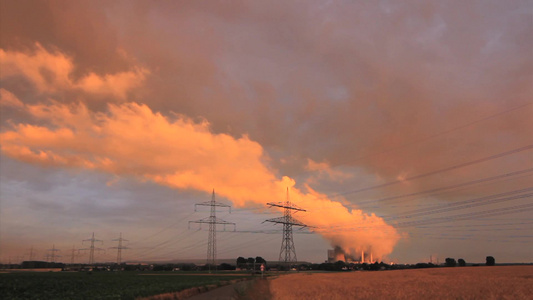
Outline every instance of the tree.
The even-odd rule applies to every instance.
[[[246,259],[243,257],[238,257],[237,260],[237,267],[241,268],[241,269],[246,266]]]
[[[250,256],[247,260],[247,269],[255,270],[255,258],[251,257]]]
[[[467,265],[466,264],[466,263],[464,259],[460,258],[459,260],[458,258],[458,265],[462,267]]]
[[[255,262],[259,264],[265,264],[265,266],[267,262],[262,257],[258,256],[255,258]]]
[[[455,259],[453,258],[446,258],[445,261],[445,265],[448,267],[455,267],[456,265],[457,264]]]
[[[346,263],[344,261],[338,260],[340,261],[335,262],[334,265],[335,270],[339,271],[343,269],[345,266],[346,268]]]
[[[489,266],[493,266],[495,265],[495,261],[494,257],[491,256],[487,256],[486,259],[486,265]]]

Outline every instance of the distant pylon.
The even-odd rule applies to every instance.
[[[216,266],[216,224],[224,224],[224,230],[226,229],[226,225],[233,225],[235,231],[236,225],[235,223],[225,221],[221,219],[216,218],[216,207],[228,207],[231,214],[231,206],[224,204],[215,202],[215,192],[213,188],[211,201],[195,204],[195,212],[197,205],[204,206],[211,206],[211,211],[210,216],[196,221],[189,221],[189,227],[191,223],[205,223],[209,224],[208,246],[207,251],[207,258],[206,263],[211,271],[211,265]]]
[[[33,246],[30,248],[29,259],[29,266],[32,270],[34,266],[34,254],[35,254]]]
[[[121,232],[118,239],[114,239],[111,241],[118,241],[118,246],[116,247],[112,247],[109,249],[117,249],[117,264],[120,265],[121,263],[121,257],[122,249],[128,249],[128,247],[123,246],[122,243],[124,241],[129,241],[127,240],[122,238],[122,234]]]
[[[29,261],[33,261],[34,257],[34,250],[33,245],[30,249],[29,257]]]
[[[78,256],[79,254],[79,249],[76,249],[74,244],[71,250],[71,257],[70,264],[73,265],[74,263],[74,258]],[[77,254],[76,252],[77,250]]]
[[[60,256],[56,255],[56,251],[57,252],[61,250],[55,248],[55,246],[54,244],[52,249],[50,249],[46,250],[50,252],[50,253],[49,257],[48,255],[46,256],[50,258],[50,262],[54,263],[55,262],[55,258]]]
[[[92,234],[92,238],[83,240],[82,243],[89,241],[91,242],[89,248],[79,249],[82,250],[88,250],[90,251],[89,258],[89,263],[90,265],[94,264],[94,251],[104,251],[104,249],[99,248],[95,248],[95,242],[101,242],[102,246],[104,241],[95,239],[94,235],[94,231]]]
[[[290,202],[289,191],[287,187],[287,194],[285,202],[271,203],[266,203],[271,207],[279,207],[284,209],[284,216],[276,218],[265,220],[265,222],[270,222],[282,224],[284,225],[283,230],[283,235],[279,257],[279,261],[284,263],[288,268],[291,263],[297,263],[297,258],[294,244],[292,228],[293,226],[310,227],[300,222],[292,217],[292,212],[295,211],[296,212],[301,211],[305,212],[307,210],[299,208]]]

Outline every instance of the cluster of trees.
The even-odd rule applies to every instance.
[[[456,261],[454,258],[446,258],[445,261],[445,266],[449,267],[453,267],[457,266],[457,265],[461,267],[466,266],[466,264],[465,260],[461,258]],[[486,265],[489,266],[493,266],[495,265],[495,261],[494,257],[490,256],[487,256],[486,259]]]
[[[62,263],[51,262],[39,261],[23,261],[20,266],[20,267],[25,269],[38,268],[64,268],[66,264]]]
[[[249,258],[239,257],[237,258],[236,263],[237,268],[249,270],[258,270],[263,263],[266,267],[267,262],[266,260],[259,256],[255,257],[256,258],[250,257]]]

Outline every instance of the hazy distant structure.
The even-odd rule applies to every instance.
[[[121,257],[122,249],[129,249],[129,248],[122,245],[123,240],[124,241],[129,241],[127,240],[122,238],[122,234],[121,232],[118,239],[114,239],[111,241],[118,241],[118,246],[116,247],[110,247],[110,249],[117,249],[117,264],[120,265],[121,263]]]
[[[89,258],[89,264],[94,264],[94,251],[104,251],[104,249],[99,248],[95,248],[95,242],[100,242],[103,246],[103,242],[104,241],[95,239],[94,235],[94,231],[92,234],[92,238],[83,240],[82,243],[82,244],[86,242],[90,242],[90,247],[88,248],[78,249],[81,250],[88,250],[90,251]]]
[[[226,229],[226,225],[233,225],[235,231],[236,225],[235,223],[225,221],[216,217],[216,207],[228,207],[231,214],[231,206],[226,204],[220,203],[215,202],[215,192],[213,188],[211,201],[195,204],[195,212],[198,205],[203,206],[210,206],[211,210],[210,216],[196,221],[189,221],[189,227],[191,223],[198,223],[200,224],[205,223],[209,224],[208,244],[207,253],[207,258],[206,263],[209,267],[209,270],[211,270],[211,265],[216,266],[216,225],[220,224],[224,225],[224,230]]]
[[[30,249],[29,257],[29,261],[33,261],[34,257],[34,252],[33,245]]]
[[[79,255],[79,250],[75,249],[75,245],[73,245],[73,248],[71,250],[71,258],[70,263],[71,265],[74,264],[74,259],[76,255],[75,252],[77,251]]]
[[[50,258],[50,262],[54,263],[55,262],[55,258],[59,256],[55,253],[61,250],[55,248],[55,245],[53,245],[53,247],[54,248],[46,250],[50,253],[47,253],[47,261],[49,257]]]
[[[334,249],[329,249],[327,253],[328,253],[328,257],[327,262],[332,263],[334,263],[338,261],[342,261],[348,263],[363,263],[364,261],[364,252],[361,252],[361,257],[355,256],[351,254],[345,252],[341,247],[337,246],[336,245]]]
[[[327,253],[328,253],[328,257],[327,262],[330,263],[334,263],[338,261],[341,261],[346,262],[346,255],[342,249],[340,247],[337,246],[333,249],[329,249]]]
[[[293,226],[310,227],[300,222],[292,217],[292,211],[296,212],[301,211],[305,212],[306,210],[298,207],[290,202],[288,187],[287,190],[287,194],[285,202],[271,203],[266,203],[270,207],[279,207],[284,209],[284,216],[276,218],[265,220],[265,222],[269,222],[283,224],[283,235],[281,247],[279,257],[279,261],[284,263],[288,267],[292,262],[297,263],[297,258],[294,244],[292,228]]]

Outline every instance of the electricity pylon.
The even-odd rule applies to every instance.
[[[71,250],[71,257],[70,264],[73,265],[74,263],[74,258],[78,256],[79,254],[79,249],[75,249],[75,245],[73,245],[73,248]],[[77,251],[77,254],[74,253]]]
[[[52,249],[49,249],[46,251],[50,252],[49,255],[47,253],[47,257],[52,259],[51,260],[50,262],[54,263],[55,262],[55,258],[60,256],[56,255],[56,251],[57,252],[61,250],[55,248],[55,246],[54,244]]]
[[[89,263],[90,265],[94,264],[94,251],[105,251],[104,249],[100,248],[95,248],[95,242],[100,242],[103,246],[103,242],[104,241],[95,239],[94,235],[94,231],[92,234],[92,238],[83,240],[82,243],[82,244],[86,242],[90,241],[90,247],[88,248],[78,249],[81,250],[88,250],[90,251],[89,258]]]
[[[279,207],[284,209],[284,216],[282,217],[274,218],[263,221],[268,222],[283,224],[283,235],[279,257],[279,261],[284,263],[288,268],[292,262],[296,263],[297,261],[296,253],[294,244],[292,228],[294,226],[299,226],[303,228],[308,226],[292,217],[292,211],[296,212],[301,211],[305,212],[306,210],[298,207],[290,202],[288,187],[287,190],[286,202],[268,203],[266,204],[270,207]]]
[[[33,247],[30,248],[29,261],[33,261],[34,257],[34,252]]]
[[[34,250],[33,245],[30,249],[29,258],[29,265],[30,269],[33,269],[34,265],[34,261],[33,263],[34,257]]]
[[[117,264],[120,265],[121,263],[121,257],[122,249],[129,249],[129,248],[122,245],[123,240],[124,241],[129,241],[127,240],[122,238],[122,234],[121,232],[118,239],[114,239],[111,241],[118,241],[118,246],[116,247],[110,247],[110,249],[117,249]]]
[[[189,221],[189,228],[191,223],[198,223],[200,224],[205,223],[209,224],[208,246],[207,253],[207,258],[206,262],[211,272],[211,265],[216,266],[216,224],[223,224],[226,231],[226,225],[233,225],[235,231],[236,225],[235,223],[225,221],[216,217],[216,207],[228,207],[231,214],[231,206],[226,204],[220,203],[215,202],[215,192],[213,188],[211,201],[195,204],[195,212],[196,210],[196,206],[211,206],[211,213],[209,217],[205,218],[195,221]]]

